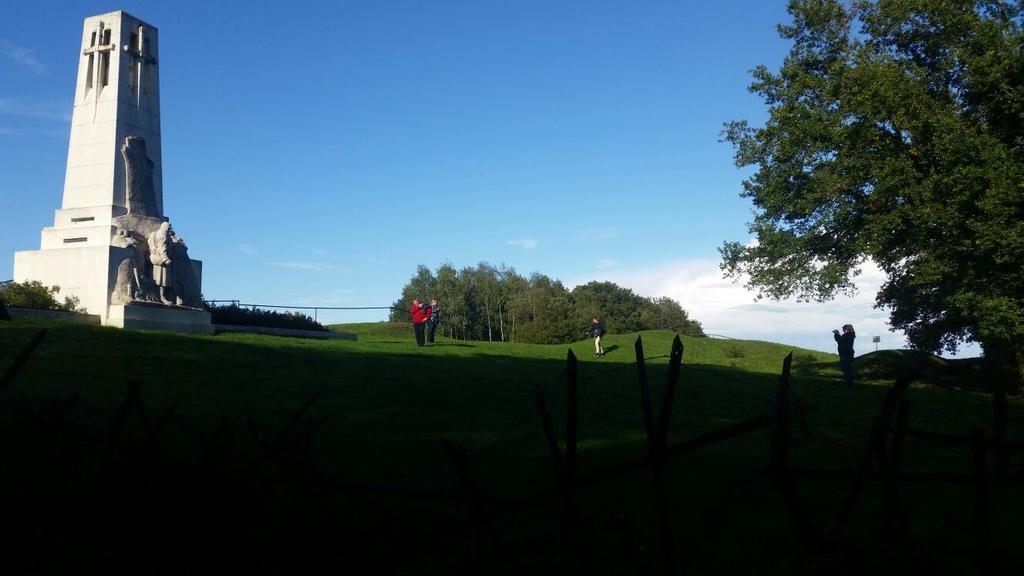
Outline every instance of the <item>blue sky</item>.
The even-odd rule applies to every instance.
[[[270,304],[368,306],[390,305],[418,265],[504,263],[525,274],[540,272],[572,284],[609,279],[649,296],[672,295],[710,330],[730,336],[764,338],[831,351],[830,330],[852,320],[861,336],[882,335],[882,347],[900,347],[903,337],[885,330],[885,312],[871,309],[878,272],[866,270],[861,296],[823,305],[754,301],[748,292],[718,277],[716,248],[725,240],[746,240],[752,205],[739,197],[743,173],[732,165],[732,147],[719,141],[723,121],[746,118],[757,124],[765,118],[764,104],[746,91],[750,70],[759,63],[777,69],[787,49],[774,27],[786,18],[784,1],[764,2],[285,2],[75,2],[9,4],[0,29],[0,279],[11,278],[14,250],[38,249],[40,228],[50,224],[60,203],[82,19],[121,8],[159,28],[165,213],[204,265],[204,296]],[[382,312],[337,312],[328,321],[380,320]]]

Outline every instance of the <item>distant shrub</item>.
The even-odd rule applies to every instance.
[[[78,312],[84,311],[80,306],[80,299],[75,296],[66,296],[62,302],[57,299],[61,288],[56,285],[47,287],[38,281],[31,280],[23,283],[13,282],[0,283],[0,298],[6,306],[17,308]]]
[[[795,355],[794,359],[794,363],[799,366],[812,366],[818,362],[818,358],[813,354],[805,352]]]
[[[282,312],[256,308],[241,307],[233,304],[229,306],[213,306],[209,307],[213,324],[220,324],[242,326],[251,326],[326,331],[327,329],[307,315],[298,312],[288,311]]]
[[[813,354],[806,352],[803,353],[795,354],[793,360],[793,369],[796,373],[803,374],[810,374],[815,372],[818,362],[818,358]]]
[[[726,358],[745,358],[745,351],[737,345],[731,345],[725,349],[724,354]]]

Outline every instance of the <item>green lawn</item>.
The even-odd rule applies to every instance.
[[[308,520],[326,512],[352,540],[355,551],[379,559],[383,572],[415,572],[427,562],[437,572],[466,571],[483,557],[472,530],[460,530],[469,517],[466,507],[411,493],[459,493],[461,484],[440,442],[443,437],[467,448],[472,474],[488,502],[504,502],[551,487],[555,480],[535,404],[535,387],[540,384],[551,406],[559,437],[564,439],[566,349],[579,357],[579,463],[582,475],[644,453],[646,445],[634,359],[635,334],[605,336],[606,357],[594,359],[589,339],[569,346],[470,342],[440,339],[435,345],[417,349],[407,325],[363,324],[334,327],[358,335],[358,341],[318,341],[251,335],[192,336],[24,321],[0,323],[0,374],[38,330],[48,329],[42,345],[0,397],[0,421],[8,433],[0,445],[9,464],[27,456],[16,447],[27,438],[52,452],[61,450],[39,431],[41,415],[79,391],[60,421],[64,434],[82,438],[70,455],[48,455],[44,468],[82,483],[102,486],[100,456],[131,380],[141,381],[141,394],[151,418],[176,408],[161,436],[162,466],[187,478],[223,436],[231,437],[216,466],[244,487],[246,518]],[[670,470],[670,503],[680,557],[697,573],[811,571],[768,477],[768,432],[763,430],[675,459]],[[856,361],[864,380],[851,389],[841,385],[836,355],[794,349],[795,460],[803,466],[853,467],[863,450],[868,428],[897,372],[912,363],[928,376],[909,390],[910,427],[964,434],[972,426],[991,426],[991,407],[975,363],[944,361],[895,352],[867,354]],[[793,348],[766,342],[684,338],[683,368],[673,407],[669,441],[683,440],[770,411],[783,358]],[[657,562],[657,539],[651,513],[648,472],[640,470],[612,483],[595,486],[581,493],[580,513],[590,561],[629,574]],[[969,487],[907,486],[905,504],[911,528],[914,564],[952,573],[971,565],[972,494]],[[555,504],[497,519],[503,562],[511,573],[548,566],[559,545],[559,506]],[[841,543],[868,569],[884,556],[861,556],[856,550],[878,550],[879,488],[869,484]],[[1020,556],[1011,543],[1022,534],[1020,490],[995,487],[994,534],[999,548]],[[970,472],[969,450],[907,443],[906,469]],[[826,527],[833,522],[847,484],[839,481],[802,482],[799,488],[814,520]],[[642,333],[657,410],[673,333],[653,331]],[[261,459],[261,439],[272,439],[316,390],[320,395],[283,445],[284,455]],[[246,539],[231,544],[228,537],[217,557],[243,555]],[[393,489],[391,494],[351,492],[338,486],[357,484]],[[40,475],[26,470],[7,479],[9,489]],[[142,440],[141,424],[129,418],[124,435]],[[286,462],[301,461],[302,479],[285,475]],[[1024,417],[1020,402],[1011,402],[1011,421]],[[268,481],[274,497],[259,492]]]

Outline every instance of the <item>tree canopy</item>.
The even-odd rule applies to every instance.
[[[823,301],[852,290],[860,266],[870,259],[887,275],[876,297],[876,306],[889,310],[891,326],[903,330],[914,347],[930,351],[954,350],[964,341],[980,341],[987,355],[999,355],[1024,368],[1024,148],[1024,43],[1020,2],[946,0],[858,1],[848,4],[834,0],[791,0],[788,8],[793,20],[777,29],[793,45],[778,72],[756,67],[750,91],[764,98],[769,117],[758,129],[741,120],[725,124],[724,137],[736,147],[736,165],[757,167],[744,184],[743,196],[751,198],[757,210],[750,227],[755,243],[727,242],[721,249],[723,270],[767,296]]]
[[[399,301],[394,303],[390,317],[391,321],[410,321],[408,309],[414,297],[423,300],[438,299],[442,311],[440,333],[460,339],[538,343],[567,343],[585,338],[592,318],[598,316],[608,332],[624,333],[653,329],[666,329],[689,335],[704,335],[700,322],[692,319],[679,303],[667,297],[646,298],[610,282],[590,282],[569,290],[559,281],[537,273],[525,278],[511,268],[481,263],[475,267],[455,268],[450,264],[441,265],[435,274],[426,266],[419,266],[416,273],[404,287]]]

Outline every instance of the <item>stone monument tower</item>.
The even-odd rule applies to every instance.
[[[173,232],[163,210],[159,91],[158,29],[124,12],[118,11],[85,18],[62,204],[55,214],[54,225],[43,228],[40,250],[15,252],[14,281],[38,280],[46,285],[60,285],[62,295],[76,295],[89,313],[98,314],[105,325],[212,333],[210,318],[201,301],[201,261],[189,259],[185,242]]]

